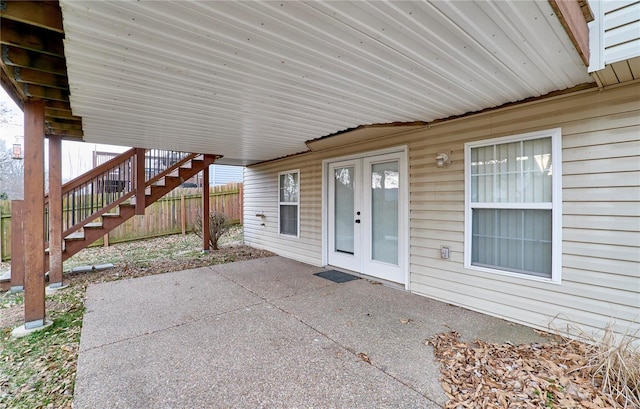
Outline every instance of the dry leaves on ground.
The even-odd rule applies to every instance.
[[[564,341],[560,343],[511,345],[489,343],[478,340],[469,344],[460,341],[460,335],[456,332],[437,334],[425,342],[433,347],[437,358],[441,363],[441,384],[448,398],[446,408],[599,408],[622,407],[612,398],[601,393],[589,371],[585,354],[588,348],[586,344],[573,341]]]

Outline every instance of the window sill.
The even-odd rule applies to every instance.
[[[529,275],[501,270],[488,268],[465,264],[464,268],[470,270],[486,273],[494,275],[499,275],[514,278],[525,280],[557,285],[562,285],[561,276],[555,279],[551,278],[546,278]]]

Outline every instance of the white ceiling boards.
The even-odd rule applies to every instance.
[[[428,121],[488,108],[592,81],[573,45],[547,1],[487,2],[355,2],[99,1],[61,0],[71,104],[74,114],[82,117],[86,141],[142,147],[154,147],[224,155],[222,162],[247,164],[307,150],[304,142],[360,125],[399,122]]]

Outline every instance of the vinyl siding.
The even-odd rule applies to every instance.
[[[410,186],[410,292],[422,295],[538,328],[567,330],[567,324],[588,331],[599,329],[614,320],[614,329],[621,333],[640,330],[640,137],[640,82],[600,91],[589,91],[516,106],[445,122],[404,135],[311,153],[248,168],[245,174],[245,236],[248,244],[271,250],[288,257],[318,265],[322,262],[322,220],[321,175],[323,159],[405,144],[409,146]],[[464,269],[464,143],[472,141],[547,129],[562,128],[563,160],[563,203],[562,282],[558,284]],[[277,171],[298,168],[301,176],[301,235],[298,240],[277,235]],[[452,151],[452,165],[437,169],[434,156],[442,150]],[[440,246],[451,247],[451,258],[447,261],[440,258]],[[254,213],[267,213],[265,227],[259,227],[260,221]]]
[[[640,7],[640,3],[633,1],[609,1],[603,3],[604,11],[602,27],[604,32],[603,41],[605,63],[609,64],[639,56],[640,42]]]
[[[241,182],[243,181],[243,167],[239,166],[221,165],[215,165],[215,164],[209,167],[210,177],[211,183],[214,185],[224,185],[228,183]]]

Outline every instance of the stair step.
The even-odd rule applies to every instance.
[[[92,241],[99,239],[105,233],[114,229],[128,219],[139,213],[141,209],[137,209],[135,203],[135,195],[128,196],[125,201],[109,209],[109,213],[99,214],[91,219],[101,222],[93,222],[81,228],[75,227],[76,231],[64,238],[65,247],[64,260],[85,248]],[[181,165],[174,165],[166,170],[168,174],[160,177],[153,183],[145,184],[144,195],[140,190],[138,202],[144,198],[147,206],[187,180],[213,162],[211,155],[196,154],[188,156]]]
[[[78,231],[70,234],[63,239],[68,240],[84,240],[85,234],[84,236],[84,232],[80,231]]]

